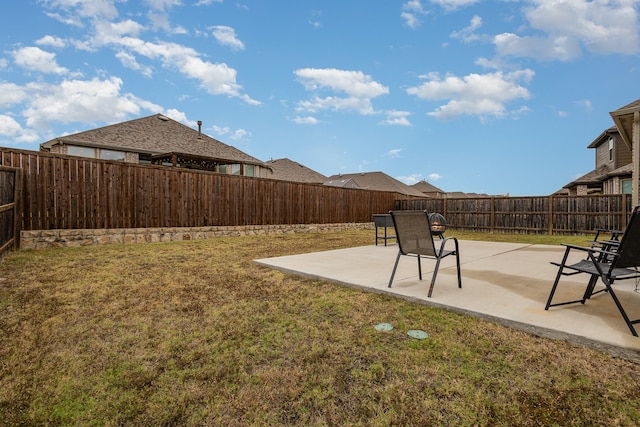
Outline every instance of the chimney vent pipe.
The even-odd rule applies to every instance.
[[[197,121],[198,127],[198,139],[201,139],[202,135],[201,127],[202,125],[202,121],[200,120]]]

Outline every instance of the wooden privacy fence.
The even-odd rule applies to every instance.
[[[0,164],[15,167],[24,171],[22,207],[22,230],[124,228],[185,227],[290,224],[323,224],[357,222],[371,222],[373,213],[386,212],[394,208],[397,195],[391,192],[370,191],[220,174],[211,172],[72,157],[40,152],[0,148]]]
[[[373,214],[385,213],[393,209],[417,209],[443,213],[451,227],[455,229],[489,232],[518,233],[587,234],[598,228],[623,229],[632,209],[630,195],[456,198],[452,199],[430,199],[408,198],[392,192],[362,190],[220,174],[203,171],[90,159],[0,147],[0,166],[5,170],[21,169],[23,177],[20,184],[16,175],[4,175],[8,181],[0,184],[0,191],[16,194],[18,204],[12,206],[7,195],[1,202],[3,231],[1,247],[16,233],[16,228],[7,229],[10,216],[19,217],[22,230],[132,228],[358,223],[372,222]],[[8,190],[11,179],[16,179],[16,190]],[[21,205],[20,216],[14,209]]]
[[[20,203],[21,179],[22,175],[21,170],[14,168],[0,166],[0,258],[10,249],[18,250],[20,245]]]
[[[399,201],[399,209],[417,209],[442,213],[453,228],[473,231],[511,233],[554,234],[588,234],[599,228],[624,230],[632,208],[631,195],[555,196],[525,197],[493,197],[409,200]]]

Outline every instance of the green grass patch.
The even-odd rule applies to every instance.
[[[593,350],[534,336],[502,326],[423,305],[286,274],[252,263],[258,258],[373,244],[372,230],[339,233],[227,238],[188,242],[25,251],[7,256],[0,265],[0,425],[374,425],[471,425],[475,426],[584,425],[640,425],[640,375],[637,365]],[[556,237],[490,235],[450,232],[460,238],[556,244]],[[410,329],[428,330],[429,340],[414,340],[405,334]],[[380,322],[392,323],[396,329],[384,333],[373,329]],[[585,237],[560,238],[562,242],[584,243]]]

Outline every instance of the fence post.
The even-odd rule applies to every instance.
[[[553,195],[549,195],[548,222],[548,233],[549,235],[553,235]]]
[[[494,234],[495,226],[495,197],[491,195],[490,217],[490,233]]]
[[[15,169],[15,182],[14,199],[15,203],[14,210],[14,246],[16,251],[20,250],[21,238],[21,226],[23,213],[22,209],[23,193],[22,189],[23,175],[24,172],[23,169]]]

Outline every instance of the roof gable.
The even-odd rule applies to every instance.
[[[419,197],[426,197],[423,193],[381,172],[370,172],[366,173],[344,174],[330,176],[328,181],[338,181],[343,180],[346,182],[351,179],[359,188],[373,190],[398,192],[400,194]]]
[[[424,180],[421,181],[411,186],[411,187],[423,193],[444,193],[444,191]]]
[[[273,174],[271,178],[281,180],[311,183],[324,183],[327,179],[327,177],[301,164],[286,158],[280,159],[264,162],[273,169]]]

